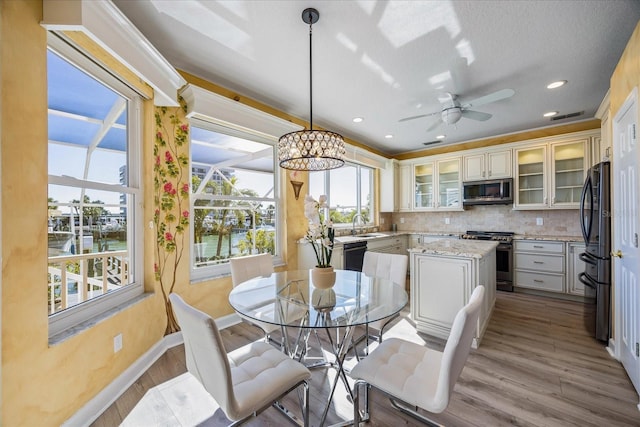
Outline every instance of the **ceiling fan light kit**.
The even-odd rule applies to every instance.
[[[435,129],[441,124],[455,125],[462,117],[478,121],[485,121],[491,118],[491,114],[479,111],[471,110],[471,107],[475,107],[506,99],[516,94],[512,89],[503,89],[483,96],[463,104],[458,100],[459,96],[457,94],[447,93],[438,99],[444,105],[440,111],[414,116],[404,118],[398,121],[403,122],[413,120],[419,118],[437,115],[441,116],[426,130],[429,132]]]
[[[312,25],[319,20],[319,12],[313,8],[306,8],[302,14],[302,21],[309,25],[309,60],[310,90],[310,106],[309,129],[288,133],[280,137],[278,143],[278,157],[280,167],[292,170],[315,171],[334,169],[344,165],[345,146],[343,137],[339,134],[334,132],[321,130],[313,130],[312,105]]]

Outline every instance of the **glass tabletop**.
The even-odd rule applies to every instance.
[[[386,318],[399,312],[407,303],[408,297],[405,288],[387,279],[369,277],[360,272],[345,270],[336,270],[336,284],[330,289],[315,288],[311,280],[311,270],[296,270],[273,273],[269,276],[262,276],[244,282],[233,288],[229,296],[230,305],[239,313],[254,320],[282,326],[307,328],[346,327],[364,324]]]

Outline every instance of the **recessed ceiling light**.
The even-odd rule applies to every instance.
[[[363,121],[364,119],[361,117],[356,117],[351,120],[355,123],[359,123]]]
[[[393,135],[392,134],[389,134],[385,135],[386,140],[387,139],[389,139],[393,138]]]
[[[548,89],[553,89],[558,88],[566,84],[568,82],[565,80],[559,80],[561,81],[556,81],[549,84],[547,86]]]
[[[443,139],[447,136],[445,135],[438,135],[437,134],[436,139]]]
[[[550,111],[552,112],[547,112],[543,114],[543,117],[551,117],[556,115],[557,113],[558,115],[558,111]]]

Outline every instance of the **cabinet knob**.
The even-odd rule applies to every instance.
[[[611,252],[611,256],[613,257],[622,258],[623,256],[622,252],[620,251],[622,250],[619,250],[615,252]]]

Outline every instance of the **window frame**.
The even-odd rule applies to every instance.
[[[189,118],[190,126],[251,141],[268,145],[272,148],[273,171],[273,198],[257,197],[243,197],[242,200],[261,202],[273,202],[276,210],[275,219],[275,255],[273,255],[273,265],[280,265],[284,263],[282,254],[285,237],[284,222],[281,192],[281,171],[277,162],[277,140],[258,132],[253,132],[245,128],[235,127],[231,125],[225,126],[206,119],[201,115]],[[191,283],[195,283],[227,276],[231,273],[229,260],[215,265],[195,267],[194,232],[194,222],[190,220],[189,229],[190,261],[190,273]],[[193,166],[208,165],[203,163],[194,163],[190,154],[189,164],[190,204],[190,216],[194,218],[195,201],[205,199],[220,201],[221,197],[196,195],[191,187],[191,181]]]
[[[141,296],[144,292],[144,248],[142,159],[141,155],[143,131],[142,95],[130,85],[100,65],[98,61],[53,33],[48,32],[48,49],[57,55],[127,100],[127,185],[108,184],[65,176],[49,175],[47,185],[60,185],[91,190],[112,191],[127,194],[127,234],[129,257],[129,273],[133,279],[131,283],[116,292],[105,294],[88,300],[48,316],[49,338],[54,337],[86,322],[90,322]]]
[[[376,204],[375,183],[375,167],[358,163],[353,161],[345,160],[345,165],[351,166],[356,168],[356,214],[362,214],[362,205],[361,201],[362,197],[362,170],[366,169],[370,171],[369,188],[369,194],[371,194],[370,209],[370,218],[365,224],[367,227],[375,225],[375,208]],[[331,169],[324,171],[314,171],[309,173],[320,174],[324,175],[322,180],[324,189],[322,194],[326,195],[328,199],[328,206],[325,210],[325,215],[329,214],[331,210],[337,208],[332,202],[330,191],[331,185],[330,175],[331,177]],[[352,229],[352,224],[344,223],[334,223],[334,229]],[[318,195],[311,195],[317,199]],[[309,189],[306,193],[309,194]]]

